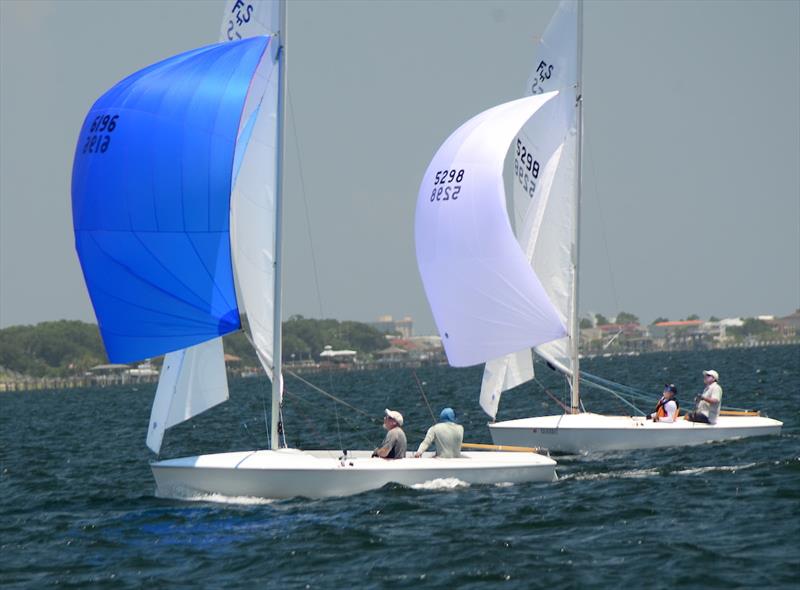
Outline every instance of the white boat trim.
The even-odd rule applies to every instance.
[[[756,416],[720,416],[716,424],[712,425],[692,422],[682,419],[673,423],[655,422],[640,416],[608,416],[590,413],[543,416],[490,423],[489,427],[494,444],[507,445],[534,446],[561,453],[627,450],[697,445],[709,442],[780,434],[783,423],[766,417]]]
[[[252,497],[278,499],[297,497],[318,498],[347,496],[380,488],[390,483],[411,486],[439,480],[455,480],[472,485],[531,482],[551,482],[556,480],[554,459],[535,453],[505,452],[464,452],[461,458],[447,459],[433,457],[432,452],[416,459],[410,454],[403,460],[388,460],[371,457],[371,451],[349,451],[345,456],[341,450],[302,451],[294,449],[278,449],[223,453],[171,459],[151,463],[159,497],[186,499],[194,495],[215,494],[231,497]]]

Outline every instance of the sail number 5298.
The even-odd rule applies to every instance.
[[[464,178],[465,170],[448,169],[436,172],[434,180],[434,186],[430,198],[430,202],[440,201],[457,200],[461,189],[460,183]]]
[[[533,198],[535,192],[540,169],[540,163],[534,158],[532,153],[522,142],[518,137],[516,151],[517,157],[514,164],[516,180],[521,184],[523,191]]]

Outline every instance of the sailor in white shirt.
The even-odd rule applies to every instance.
[[[698,398],[696,411],[688,415],[687,419],[694,422],[699,422],[711,424],[715,424],[720,413],[722,395],[723,391],[718,382],[719,378],[717,371],[713,370],[707,370],[703,372],[705,387],[703,391]]]

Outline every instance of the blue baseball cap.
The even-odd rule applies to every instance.
[[[439,419],[443,422],[455,422],[456,419],[454,410],[450,407],[446,407],[441,411]]]

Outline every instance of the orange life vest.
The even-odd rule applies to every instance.
[[[665,410],[665,406],[668,401],[674,401],[676,405],[676,410],[675,414],[674,419],[677,419],[680,410],[680,406],[678,400],[673,396],[672,400],[667,400],[662,397],[657,404],[656,409],[656,415],[659,419],[667,417],[668,415],[667,411]]]

